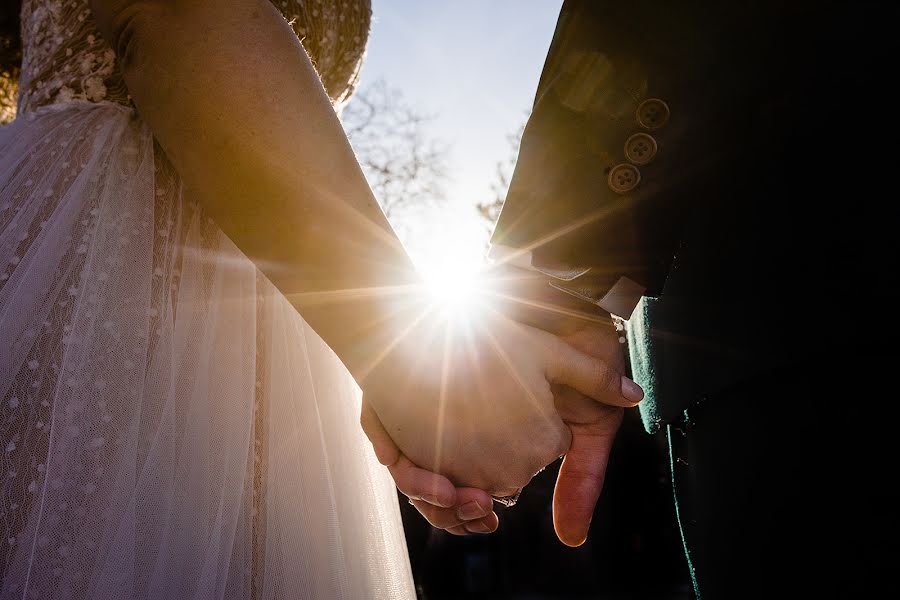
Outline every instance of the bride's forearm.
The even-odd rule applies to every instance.
[[[268,0],[244,0],[240,2],[152,0],[92,0],[93,11],[103,34],[117,51],[133,101],[186,183],[189,193],[298,308],[309,322],[355,372],[368,351],[358,343],[384,315],[385,297],[374,298],[366,291],[413,284],[415,271],[370,191],[311,62],[290,27]]]

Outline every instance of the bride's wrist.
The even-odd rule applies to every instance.
[[[340,358],[351,374],[361,386],[366,376],[372,371],[379,361],[387,359],[391,350],[425,307],[421,284],[416,277],[410,276],[407,282],[389,286],[360,289],[350,289],[339,292],[324,293],[306,297],[303,302],[294,304],[304,318]]]

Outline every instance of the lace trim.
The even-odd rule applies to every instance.
[[[23,112],[46,104],[63,103],[79,100],[98,102],[103,100],[126,105],[131,102],[126,86],[117,65],[115,53],[98,33],[86,0],[24,0],[22,16],[22,38],[25,45],[20,89],[19,110]]]
[[[74,101],[107,102],[130,106],[132,102],[114,52],[97,31],[87,0],[23,0],[22,35],[25,46],[18,104],[18,111],[23,113],[44,105],[69,103]],[[328,94],[336,108],[340,109],[353,93],[358,82],[371,20],[371,0],[343,0],[331,2],[320,0],[273,0],[273,4],[279,9],[297,33],[317,70]],[[8,82],[5,87],[0,86],[0,121],[12,119],[15,113],[1,98],[16,95]]]

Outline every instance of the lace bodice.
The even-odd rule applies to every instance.
[[[89,6],[89,0],[24,0],[22,15],[23,64],[19,88],[18,111],[23,113],[45,105],[71,102],[76,100],[130,104],[131,100],[117,62],[115,52],[97,31]],[[272,0],[291,24],[310,56],[334,105],[339,108],[349,97],[355,88],[364,54],[371,16],[371,0]]]

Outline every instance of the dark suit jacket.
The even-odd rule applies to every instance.
[[[880,307],[898,302],[900,204],[893,189],[900,102],[886,90],[897,74],[897,4],[760,1],[740,4],[714,1],[568,0],[563,6],[509,190],[492,242],[519,248],[534,247],[535,263],[563,263],[588,266],[611,282],[623,274],[647,287],[647,298],[632,319],[632,356],[637,378],[651,390],[642,412],[649,430],[678,417],[693,402],[794,360],[818,357],[839,367],[841,353],[889,351],[900,328]],[[656,142],[656,153],[651,162],[637,165],[626,157],[626,143],[640,132]],[[610,172],[623,164],[638,168],[640,183],[623,194],[611,189]],[[670,113],[664,126],[655,128],[639,110],[646,99],[662,99]]]

